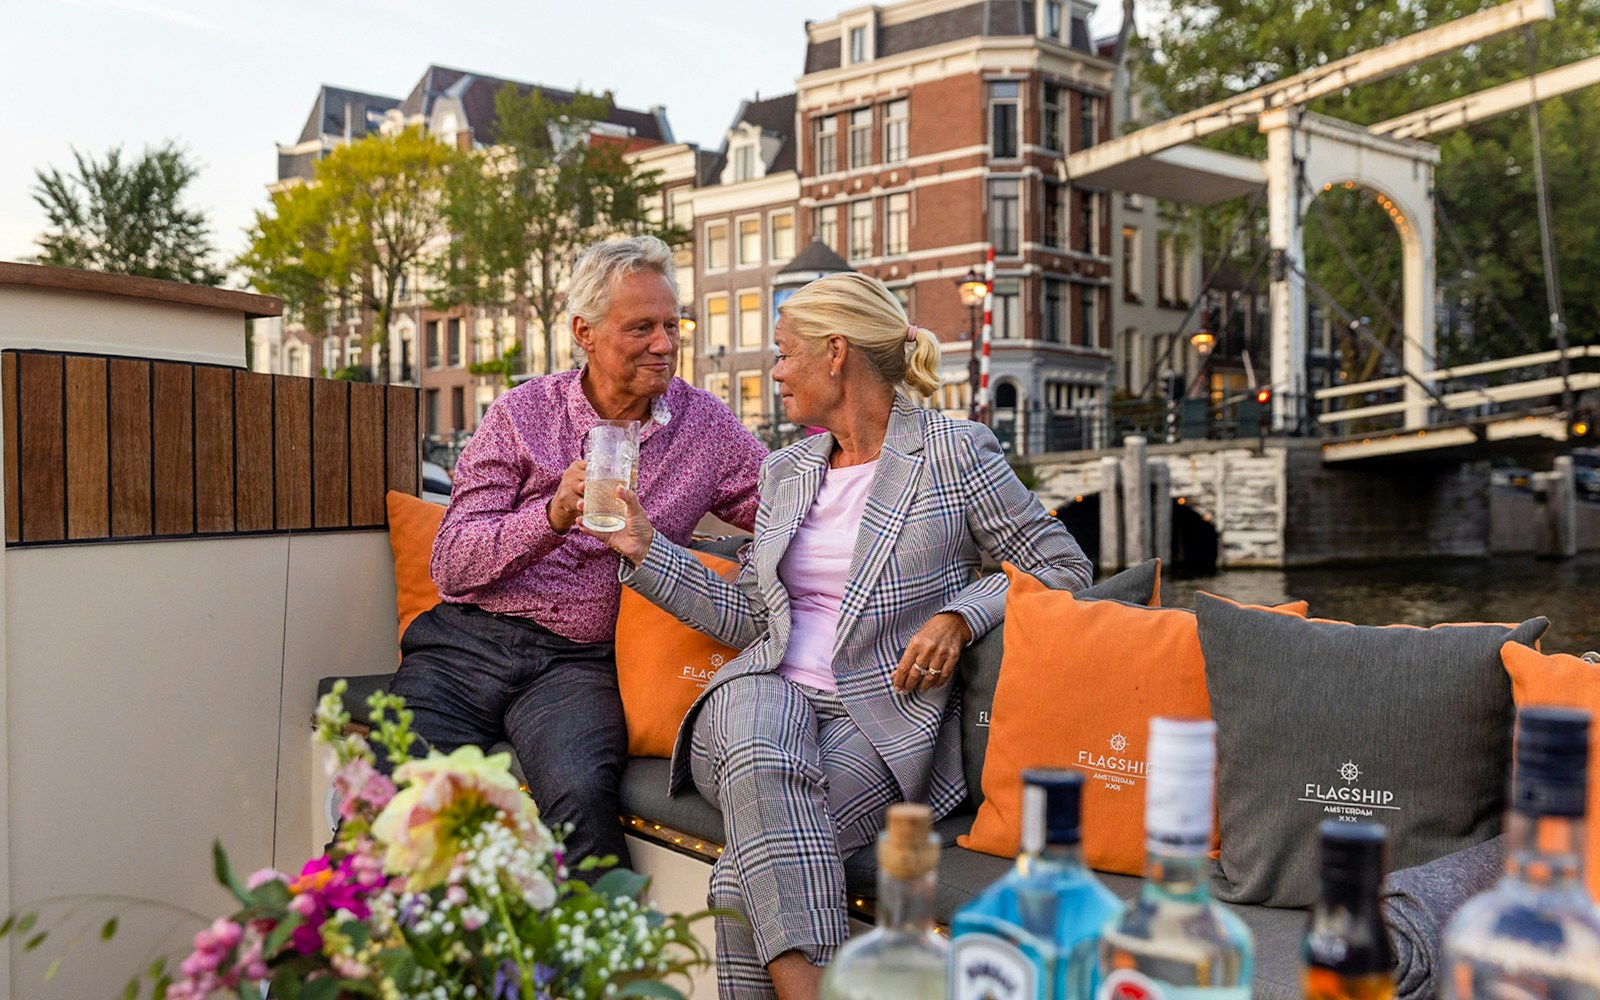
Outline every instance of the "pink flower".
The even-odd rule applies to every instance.
[[[375,816],[393,797],[397,789],[390,778],[376,771],[371,761],[360,756],[349,761],[334,775],[333,784],[342,797],[340,812],[345,819],[350,819],[360,812]]]
[[[347,856],[332,866],[326,856],[310,859],[289,886],[293,896],[288,907],[307,921],[296,928],[291,937],[292,946],[301,954],[314,954],[321,950],[320,928],[329,915],[344,909],[357,919],[365,920],[371,912],[361,895],[362,887],[354,880],[352,859]]]
[[[246,890],[253,891],[271,881],[287,882],[288,878],[285,874],[270,867],[266,867],[258,870],[250,875],[246,882]]]

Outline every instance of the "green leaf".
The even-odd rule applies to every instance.
[[[153,960],[146,971],[147,978],[154,980],[159,980],[165,977],[166,973],[166,958],[162,956]]]
[[[44,981],[47,982],[52,981],[59,970],[62,960],[61,956],[56,956],[49,965],[43,977]]]
[[[129,980],[122,992],[122,996],[123,1000],[137,1000],[139,993],[139,982],[137,978]]]
[[[299,971],[292,966],[281,966],[273,977],[269,995],[276,1000],[300,1000],[302,993],[302,984]]]
[[[34,950],[48,938],[48,931],[41,931],[31,937],[25,942],[23,951],[30,952]]]
[[[648,997],[669,998],[669,1000],[685,1000],[684,994],[677,989],[665,983],[654,980],[636,980],[621,987],[614,996],[621,997]]]
[[[0,938],[5,937],[11,930],[16,920],[15,915],[8,915],[4,921],[0,923]]]
[[[263,945],[263,955],[269,959],[278,954],[297,928],[304,924],[303,918],[296,914],[288,917],[278,924],[269,935]]]
[[[37,920],[37,914],[33,913],[25,913],[19,920],[14,929],[16,934],[21,935],[27,934],[33,927]]]
[[[110,941],[114,936],[118,927],[118,918],[114,916],[105,921],[100,932],[100,936],[103,941]]]
[[[331,977],[324,977],[307,982],[301,994],[302,1000],[335,1000],[339,993],[340,985],[339,981]]]
[[[603,875],[594,883],[593,888],[596,893],[607,899],[625,898],[630,899],[637,899],[649,885],[649,878],[626,869],[614,868]]]
[[[233,873],[228,858],[219,839],[213,843],[213,855],[214,873],[218,883],[227,888],[242,905],[249,906],[253,901],[243,886],[237,880]]]

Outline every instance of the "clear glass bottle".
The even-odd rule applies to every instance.
[[[1328,821],[1321,825],[1321,890],[1304,943],[1306,970],[1304,990],[1308,1000],[1390,1000],[1395,994],[1395,957],[1383,919],[1379,893],[1385,873],[1386,829],[1381,824]]]
[[[821,985],[820,1000],[942,1000],[946,991],[947,942],[934,931],[936,876],[940,844],[932,829],[932,815],[926,804],[900,803],[889,808],[886,828],[878,838],[878,918],[875,930],[852,939],[842,946],[826,970]]]
[[[951,926],[949,1000],[1076,1000],[1093,996],[1095,936],[1101,926],[1119,909],[1120,901],[1084,866],[1081,847],[1080,816],[1083,776],[1075,771],[1032,769],[1023,772],[1022,849],[1013,870],[994,882],[955,914]]]
[[[1584,883],[1584,823],[1590,721],[1586,712],[1530,705],[1518,713],[1511,801],[1507,823],[1507,869],[1495,887],[1466,902],[1451,920],[1444,939],[1444,995],[1449,998],[1544,998],[1548,1000],[1600,1000],[1600,917]]]
[[[1215,724],[1209,720],[1153,719],[1146,770],[1146,877],[1140,893],[1103,929],[1099,949],[1099,998],[1248,1000],[1253,972],[1253,942],[1244,922],[1210,898],[1209,886],[1215,756]]]

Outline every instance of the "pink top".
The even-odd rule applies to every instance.
[[[545,509],[568,465],[582,455],[586,433],[600,420],[580,386],[581,370],[536,377],[501,396],[491,405],[456,466],[451,500],[432,552],[431,574],[445,602],[475,604],[486,610],[530,618],[555,633],[581,643],[612,642],[620,597],[617,555],[602,542],[574,528],[562,536],[552,529]],[[642,426],[637,491],[655,529],[678,544],[687,543],[696,524],[707,511],[749,531],[757,508],[757,472],[768,451],[718,398],[674,378]]]
[[[791,599],[792,628],[787,648],[778,673],[794,682],[827,691],[837,690],[832,659],[841,606],[858,531],[876,466],[875,461],[861,465],[827,470],[814,501],[780,561],[778,573]]]

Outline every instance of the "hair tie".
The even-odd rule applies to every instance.
[[[907,343],[915,343],[917,331],[917,327],[913,324],[908,324],[906,339]]]

